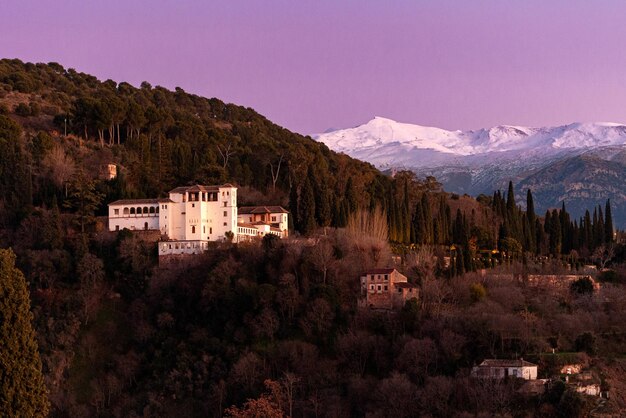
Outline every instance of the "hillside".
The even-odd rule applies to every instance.
[[[36,64],[4,59],[0,61],[0,108],[23,128],[22,148],[36,149],[36,154],[28,155],[17,149],[15,172],[25,170],[26,165],[36,167],[28,193],[7,190],[7,201],[14,200],[21,208],[25,204],[50,206],[55,195],[61,206],[67,194],[62,192],[80,168],[89,177],[96,180],[101,164],[118,164],[122,174],[115,184],[102,185],[107,199],[101,200],[96,212],[103,213],[106,201],[122,198],[136,198],[160,196],[174,187],[193,183],[218,184],[230,182],[262,193],[247,193],[249,203],[271,203],[289,204],[289,194],[299,196],[306,183],[319,192],[329,208],[327,213],[317,215],[316,221],[321,224],[336,223],[345,199],[347,186],[350,181],[357,204],[367,206],[371,198],[369,188],[373,181],[386,182],[386,178],[370,165],[333,152],[323,145],[274,124],[251,109],[193,95],[178,88],[173,91],[144,82],[139,88],[109,80],[101,81],[90,75],[67,69],[56,63]],[[73,173],[63,178],[51,174],[60,172],[61,158]],[[298,229],[302,226],[296,205],[292,202],[292,209]],[[55,148],[56,158],[44,158]],[[19,208],[9,205],[5,210],[17,212]]]

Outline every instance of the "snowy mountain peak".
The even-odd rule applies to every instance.
[[[398,122],[388,118],[378,116],[362,125],[352,128],[314,135],[315,139],[324,143],[332,149],[371,162],[380,166],[391,166],[396,165],[413,166],[431,162],[435,164],[440,163],[442,158],[488,155],[495,153],[533,153],[542,152],[548,154],[565,150],[573,150],[626,144],[626,125],[606,122],[598,123],[574,123],[562,126],[537,128],[520,126],[504,125],[472,131],[450,131],[438,128]]]

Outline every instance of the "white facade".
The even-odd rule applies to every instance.
[[[281,238],[286,238],[288,235],[288,211],[280,206],[247,206],[238,208],[238,240],[240,241],[254,238],[255,237],[261,238],[266,235],[270,234],[275,235]]]
[[[208,248],[207,241],[223,241],[231,238],[236,242],[254,237],[262,237],[267,234],[273,234],[282,238],[288,236],[288,211],[279,206],[259,207],[243,207],[238,217],[237,198],[237,188],[229,184],[218,186],[203,186],[199,185],[179,187],[169,192],[169,197],[160,199],[143,199],[119,200],[109,204],[109,231],[115,231],[124,229],[135,230],[158,230],[166,239],[159,244],[159,255],[176,254],[193,254],[202,252]]]

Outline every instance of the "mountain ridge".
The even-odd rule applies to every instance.
[[[616,225],[626,228],[626,192],[619,180],[626,175],[626,125],[612,122],[577,122],[553,127],[530,127],[510,125],[501,125],[476,130],[456,131],[397,122],[389,118],[376,117],[366,123],[356,127],[311,136],[334,150],[371,163],[383,170],[406,169],[414,171],[419,177],[435,176],[449,192],[472,195],[489,194],[498,189],[504,189],[510,180],[518,185],[519,201],[523,201],[523,194],[529,187],[540,198],[536,208],[541,211],[560,206],[563,202],[572,204],[574,216],[582,216],[583,208],[596,206],[602,199],[610,198],[616,206]],[[581,171],[580,175],[586,183],[583,188],[587,191],[584,196],[577,192],[582,187],[571,172],[573,162]],[[551,166],[567,168],[567,173],[550,170]],[[601,168],[611,169],[613,175],[607,176]]]

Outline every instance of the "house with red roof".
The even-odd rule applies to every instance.
[[[368,270],[363,273],[360,278],[361,286],[361,293],[359,301],[359,305],[366,308],[388,310],[396,310],[402,308],[407,301],[414,298],[419,300],[419,287],[413,283],[409,283],[407,277],[403,275],[394,268],[382,268]]]

